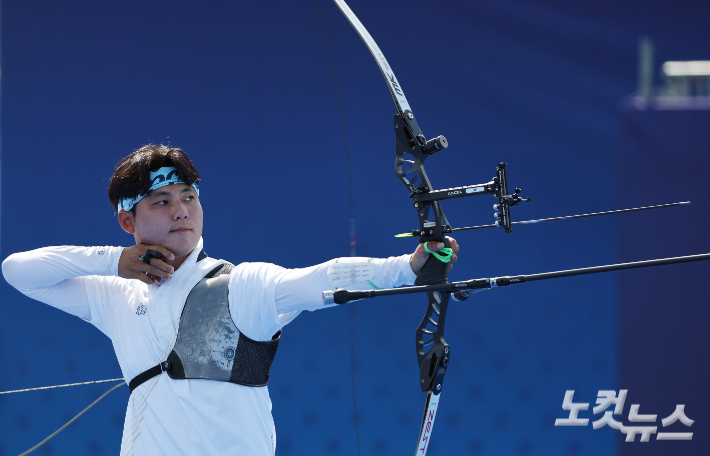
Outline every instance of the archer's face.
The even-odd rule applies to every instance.
[[[197,245],[202,234],[203,222],[203,213],[200,201],[194,189],[186,184],[174,184],[157,189],[150,193],[136,204],[136,215],[134,219],[135,239],[137,243],[162,245],[175,254],[176,258],[189,254]]]

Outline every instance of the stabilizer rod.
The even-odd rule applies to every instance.
[[[674,264],[710,260],[710,253],[695,255],[633,262],[551,272],[526,275],[508,276],[489,278],[483,278],[443,284],[415,286],[398,288],[356,291],[341,289],[323,292],[323,305],[338,304],[344,304],[348,302],[365,298],[426,292],[433,292],[454,293],[458,301],[465,300],[469,295],[468,291],[500,287],[527,282],[622,270]]]

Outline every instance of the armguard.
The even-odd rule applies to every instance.
[[[351,258],[339,258],[328,266],[327,274],[329,282],[333,288],[343,288],[355,283],[368,283],[374,286],[372,283],[376,274],[376,264],[370,258],[355,257]]]

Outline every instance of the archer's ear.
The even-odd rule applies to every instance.
[[[120,225],[123,230],[130,234],[134,234],[135,232],[134,220],[134,216],[132,212],[122,210],[118,214],[118,221]]]

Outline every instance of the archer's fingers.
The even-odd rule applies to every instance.
[[[163,246],[159,245],[146,245],[147,250],[148,249],[153,250],[160,252],[163,257],[170,261],[175,259],[174,254],[169,250]]]
[[[144,273],[140,272],[136,272],[133,278],[149,285],[154,284],[155,280]]]
[[[171,273],[152,265],[144,264],[140,271],[156,276],[162,279],[170,280],[172,277]],[[168,266],[169,269],[173,267]]]
[[[154,258],[152,258],[151,261],[150,265],[162,270],[169,274],[175,273],[174,272],[174,267],[170,265],[165,262],[165,257],[164,257],[160,259]]]
[[[427,244],[428,248],[433,251],[441,251],[445,246],[443,242],[437,241],[429,241]],[[447,236],[449,242],[449,246],[452,250],[453,253],[457,253],[460,247],[455,239]]]
[[[439,241],[430,241],[426,243],[429,250],[438,252],[444,248],[444,243]]]
[[[450,248],[451,248],[453,253],[457,253],[459,251],[460,247],[455,239],[447,236],[448,242],[449,240]]]

